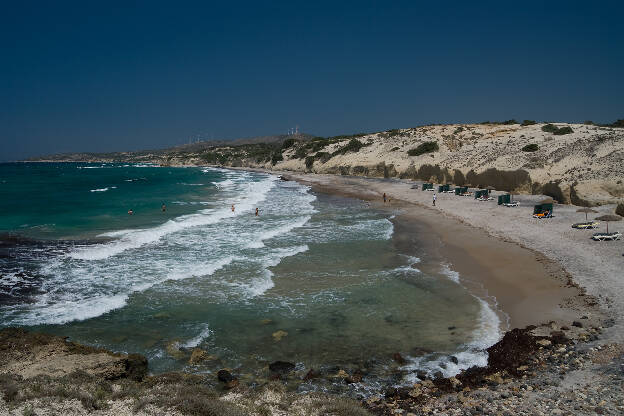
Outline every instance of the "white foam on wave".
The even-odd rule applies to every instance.
[[[156,242],[166,235],[180,231],[190,227],[203,226],[217,223],[226,218],[236,216],[249,211],[259,202],[263,200],[274,185],[277,177],[270,176],[261,181],[248,183],[243,198],[229,200],[224,203],[224,208],[218,209],[208,209],[202,210],[197,213],[180,216],[156,227],[148,229],[124,230],[106,233],[99,235],[106,237],[119,237],[119,239],[111,242],[92,246],[76,248],[67,255],[72,258],[83,260],[101,260],[121,253],[127,250],[136,248]],[[237,206],[236,212],[232,212],[228,205],[235,202]]]
[[[265,231],[259,236],[257,240],[252,242],[247,245],[248,248],[260,248],[265,247],[264,241],[289,232],[306,224],[310,220],[311,216],[306,216],[298,219],[290,223]]]
[[[229,179],[227,179],[220,181],[216,182],[212,182],[213,185],[219,189],[230,187],[235,184],[233,180]]]
[[[114,186],[110,186],[112,187],[108,187],[95,189],[90,190],[90,192],[105,192],[109,190],[110,189],[115,189],[118,187]]]
[[[80,321],[97,317],[117,309],[123,308],[127,303],[130,296],[135,293],[141,293],[159,284],[172,280],[176,281],[201,276],[209,276],[233,262],[235,258],[231,256],[207,263],[194,263],[185,267],[172,270],[162,277],[151,280],[135,282],[121,293],[106,295],[98,293],[87,295],[69,291],[59,291],[47,293],[39,297],[36,302],[27,306],[27,314],[22,314],[9,322],[15,325],[58,324],[63,324],[73,321]],[[91,283],[87,275],[82,282],[71,282],[75,284],[87,285]]]
[[[473,366],[483,367],[487,365],[488,357],[487,348],[493,345],[500,340],[502,335],[501,326],[501,321],[498,315],[486,301],[474,295],[471,295],[478,301],[480,308],[477,327],[471,335],[471,341],[462,346],[460,351],[451,354],[457,359],[457,363],[451,361],[449,356],[440,357],[436,359],[426,356],[414,358],[409,356],[410,363],[402,368],[412,372],[407,377],[407,382],[413,384],[419,380],[415,372],[417,370],[426,371],[430,377],[436,372],[440,370],[444,377],[452,377],[460,372]],[[442,272],[452,280],[460,284],[459,273],[455,272],[447,265],[442,265]]]
[[[273,273],[268,269],[271,267],[277,266],[284,258],[293,256],[308,251],[309,247],[306,245],[301,245],[297,246],[287,247],[273,250],[258,260],[261,264],[263,268],[262,275],[248,282],[233,282],[229,283],[229,286],[235,287],[241,290],[245,296],[252,298],[263,294],[273,287],[274,287],[274,283],[272,279]]]
[[[210,329],[208,324],[205,324],[203,328],[198,335],[192,338],[186,342],[180,345],[183,347],[188,348],[194,348],[199,346],[205,339],[210,337],[212,333]]]
[[[442,264],[441,268],[441,272],[451,280],[459,284],[460,282],[460,277],[459,273],[451,269],[449,265],[447,264]]]

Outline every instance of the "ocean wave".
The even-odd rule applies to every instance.
[[[83,260],[101,260],[121,253],[127,250],[141,247],[158,241],[166,235],[192,227],[203,226],[217,223],[225,218],[233,217],[252,210],[260,201],[264,200],[268,192],[272,189],[277,178],[272,175],[264,180],[248,184],[243,195],[247,195],[246,197],[231,199],[223,203],[225,207],[217,210],[211,209],[202,210],[197,213],[180,216],[156,227],[148,229],[124,230],[101,234],[100,236],[109,237],[120,237],[119,239],[111,242],[87,247],[78,247],[67,255],[72,258]],[[233,202],[238,207],[234,213],[229,207]]]
[[[194,337],[186,342],[181,344],[182,347],[189,348],[195,348],[199,346],[205,339],[210,337],[212,333],[212,332],[207,324],[206,324],[197,336]]]
[[[258,236],[257,240],[252,242],[247,245],[248,248],[261,248],[265,246],[264,241],[289,232],[306,224],[311,218],[311,216],[305,216],[294,221],[278,227],[265,231]]]
[[[110,189],[115,189],[118,187],[114,186],[110,186],[112,187],[108,187],[95,189],[90,190],[90,192],[105,192],[109,190]]]
[[[98,289],[94,289],[89,293],[84,293],[67,290],[62,286],[56,290],[39,296],[35,302],[26,306],[15,318],[6,320],[13,325],[64,324],[69,322],[86,320],[97,317],[126,306],[129,298],[132,294],[143,292],[157,285],[170,281],[175,281],[202,276],[209,276],[233,262],[235,258],[231,256],[206,263],[195,263],[186,267],[172,270],[163,277],[145,281],[135,281],[121,293],[108,294],[96,292],[97,290],[104,291],[114,290],[119,288],[106,287]],[[72,281],[67,284],[77,285],[95,283],[87,276],[82,281]],[[82,269],[77,269],[75,274],[79,274]]]

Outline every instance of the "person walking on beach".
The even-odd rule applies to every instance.
[[[385,204],[386,202],[387,197],[385,191],[383,194],[383,200]]]
[[[433,206],[436,206],[436,201],[437,197],[435,193],[433,195]]]

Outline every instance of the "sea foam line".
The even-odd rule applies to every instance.
[[[463,345],[463,350],[452,354],[457,360],[457,364],[446,357],[442,357],[434,360],[428,360],[427,356],[414,358],[409,356],[410,363],[402,368],[412,372],[407,377],[407,382],[412,384],[419,381],[415,371],[418,370],[424,370],[431,376],[434,372],[440,371],[444,377],[451,377],[457,374],[461,371],[474,366],[482,367],[487,365],[488,355],[486,349],[499,341],[502,335],[501,326],[501,321],[498,315],[486,301],[475,295],[471,295],[480,303],[479,322],[477,327],[473,332],[471,341]],[[442,264],[442,271],[449,279],[461,285],[460,280],[459,273],[451,269],[448,264]],[[439,365],[444,363],[444,368]]]

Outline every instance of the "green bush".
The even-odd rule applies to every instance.
[[[413,149],[411,149],[407,152],[409,156],[417,156],[428,153],[434,152],[439,150],[439,147],[437,143],[432,141],[430,142],[426,142],[422,143],[417,147]]]
[[[558,130],[552,133],[555,135],[563,135],[573,133],[573,129],[571,127],[567,126],[557,129]]]
[[[275,152],[272,157],[271,160],[272,165],[276,165],[279,161],[283,161],[283,157],[282,153],[278,152]]]
[[[573,129],[571,127],[567,126],[559,128],[551,123],[550,123],[543,126],[542,129],[545,132],[549,132],[555,135],[563,135],[571,133],[573,133]]]
[[[536,121],[532,120],[525,120],[520,124],[523,126],[533,125],[536,124]]]
[[[313,165],[315,160],[315,156],[307,156],[305,159],[305,165],[307,169],[311,169]]]
[[[523,147],[521,150],[525,152],[534,152],[538,150],[539,150],[539,146],[537,144],[531,143],[533,144],[529,144]]]
[[[557,131],[558,129],[555,125],[548,123],[550,124],[547,124],[542,127],[542,131],[547,132],[553,133]]]
[[[293,138],[289,138],[283,141],[281,148],[283,150],[285,150],[291,147],[295,144],[295,139]]]
[[[322,162],[320,163],[325,163],[330,159],[332,158],[332,154],[331,154],[327,152],[318,152],[315,156],[315,160],[318,160]]]
[[[294,156],[294,157],[298,159],[302,159],[306,157],[307,155],[307,151],[306,147],[302,146],[295,151]]]
[[[362,147],[367,146],[355,138],[352,138],[348,143],[348,144],[340,148],[336,151],[332,155],[345,154],[349,152],[358,152]]]

